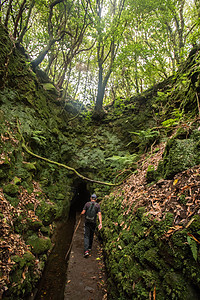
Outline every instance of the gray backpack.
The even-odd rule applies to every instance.
[[[88,209],[87,209],[85,217],[86,222],[91,223],[95,223],[96,221],[96,212],[95,203],[92,203]]]

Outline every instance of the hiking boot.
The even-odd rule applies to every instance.
[[[89,251],[85,251],[84,256],[84,257],[88,257],[89,255]]]

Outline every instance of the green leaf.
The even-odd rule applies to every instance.
[[[187,241],[190,246],[192,253],[193,257],[195,260],[196,261],[197,261],[197,257],[198,253],[197,248],[197,243],[193,240],[195,239],[193,239],[189,236],[187,236]]]

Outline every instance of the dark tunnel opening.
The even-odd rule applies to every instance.
[[[79,180],[77,180],[74,184],[73,189],[74,195],[71,201],[71,211],[80,212],[81,212],[83,208],[85,203],[90,200],[90,193],[87,186],[87,183],[83,181]]]
[[[68,257],[66,260],[66,254],[72,242],[75,223],[76,221],[76,215],[82,211],[84,205],[90,198],[90,193],[88,189],[87,184],[83,180],[77,179],[74,183],[72,188],[73,196],[70,205],[70,210],[68,219],[57,223],[57,229],[54,236],[54,242],[55,244],[49,256],[41,279],[34,293],[34,300],[40,300],[42,299],[47,300],[51,299],[64,300],[64,292],[66,281],[66,276],[68,261]]]

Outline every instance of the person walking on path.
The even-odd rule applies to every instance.
[[[96,201],[97,201],[97,197],[96,194],[92,194],[90,200],[90,201],[85,204],[81,213],[81,215],[85,215],[84,234],[84,257],[88,257],[89,255],[89,251],[91,251],[92,247],[93,239],[96,226],[96,222],[97,216],[98,215],[99,222],[98,229],[100,230],[102,227],[102,218],[100,206]]]

